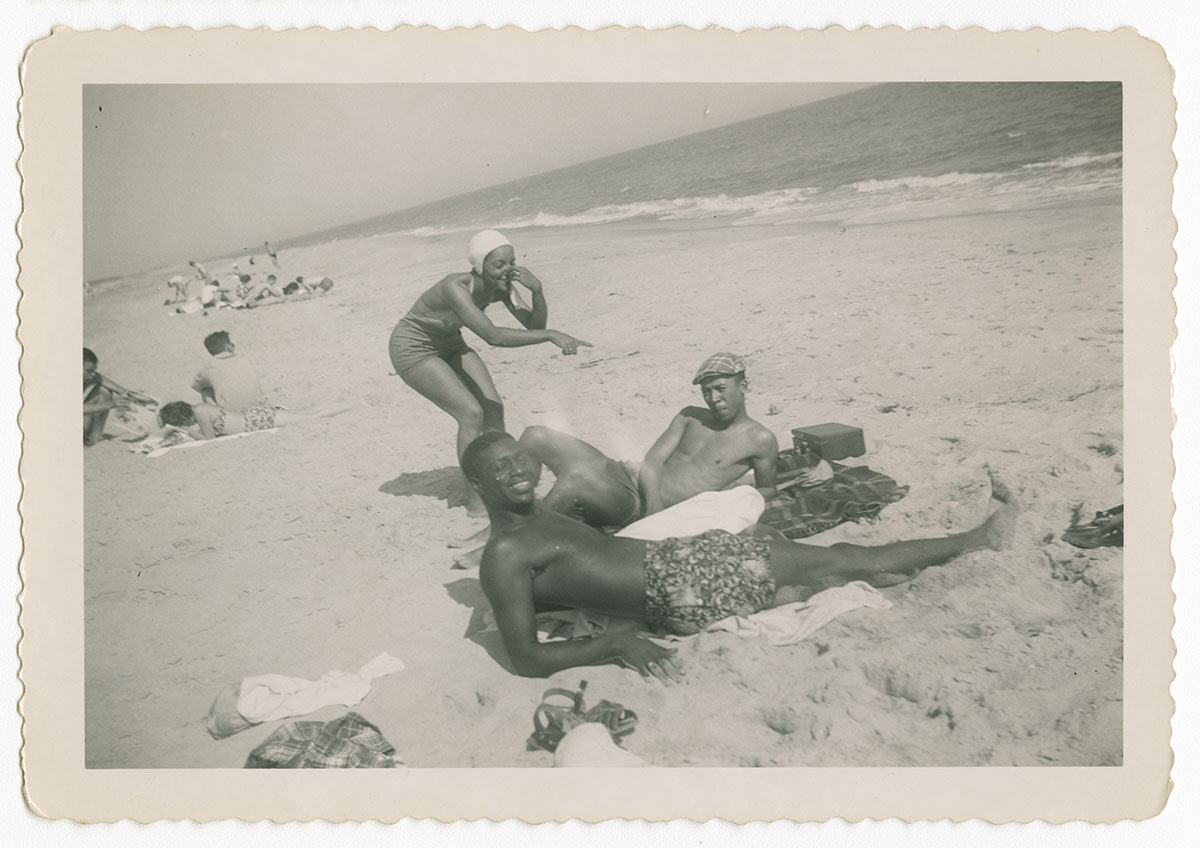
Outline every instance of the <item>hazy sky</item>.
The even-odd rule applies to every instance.
[[[836,84],[408,84],[400,85],[88,85],[83,92],[83,272],[87,280],[186,262],[332,227],[817,100],[863,86]]]

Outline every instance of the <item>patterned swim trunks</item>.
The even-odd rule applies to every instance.
[[[748,615],[763,609],[772,601],[777,588],[769,567],[770,549],[766,541],[750,537],[734,535],[722,530],[711,530],[696,536],[648,542],[644,561],[646,594],[646,623],[654,629],[679,635],[690,635],[719,620],[734,615]]]
[[[246,431],[250,432],[270,429],[276,426],[276,410],[268,406],[252,406],[245,408],[242,412]]]

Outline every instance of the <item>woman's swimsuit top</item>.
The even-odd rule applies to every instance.
[[[405,317],[431,335],[452,335],[460,331],[463,326],[462,320],[453,309],[448,308],[436,309],[429,306],[425,298],[431,292],[426,292],[421,295]],[[480,310],[484,310],[492,301],[480,302],[486,287],[477,292],[472,277],[471,290],[472,300]]]

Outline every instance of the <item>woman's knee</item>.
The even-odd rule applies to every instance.
[[[470,430],[476,432],[483,432],[485,420],[484,410],[477,404],[469,406],[465,406],[455,411],[454,416],[459,425],[460,429]]]

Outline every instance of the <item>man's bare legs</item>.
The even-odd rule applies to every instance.
[[[771,571],[778,585],[837,585],[856,579],[871,580],[885,574],[911,574],[928,567],[942,564],[964,553],[987,549],[1001,550],[1010,547],[1019,507],[1006,485],[992,477],[992,499],[998,506],[984,522],[970,531],[940,538],[905,541],[870,547],[844,543],[821,547],[771,539]]]
[[[555,476],[555,483],[541,503],[548,509],[577,518],[592,526],[621,526],[634,517],[641,500],[629,487],[634,482],[617,476],[623,473],[616,463],[597,449],[577,438],[544,426],[532,426],[525,429],[519,440],[520,446],[550,469]]]

